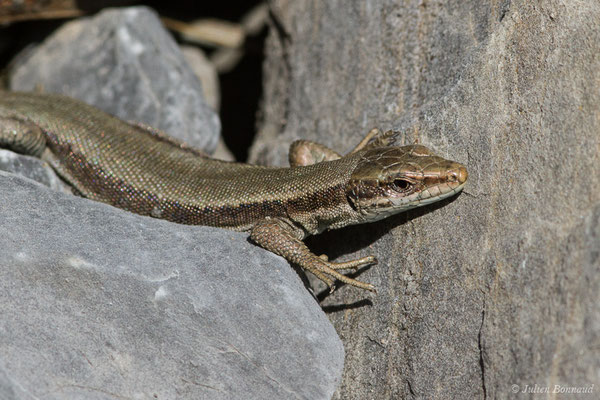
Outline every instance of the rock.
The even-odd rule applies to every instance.
[[[278,0],[271,3],[274,24],[266,44],[264,120],[250,159],[284,165],[287,145],[297,138],[319,141],[343,152],[350,150],[372,127],[403,130],[405,144],[418,140],[443,156],[468,165],[470,176],[466,189],[459,197],[371,225],[331,232],[311,242],[315,251],[334,256],[376,255],[380,262],[357,277],[378,286],[376,298],[346,286],[330,296],[322,293],[323,305],[343,339],[347,355],[343,381],[334,399],[447,398],[513,398],[537,385],[552,392],[556,385],[583,390],[599,386],[600,310],[600,173],[600,3],[594,0],[564,3],[555,1],[373,2],[348,2],[335,0],[313,3]]]
[[[251,244],[245,234],[212,228],[180,225],[128,213],[106,205],[52,191],[27,179],[0,171],[0,249],[0,399],[105,399],[110,398],[205,399],[250,399],[283,398],[330,399],[340,379],[343,362],[343,349],[334,329],[295,273],[284,260]]]
[[[72,193],[71,188],[59,178],[51,167],[45,162],[35,157],[18,154],[8,150],[0,149],[0,170],[10,172],[36,181],[54,190],[66,193]]]
[[[65,94],[81,100],[128,121],[140,122],[162,130],[183,141],[211,153],[216,147],[221,125],[217,115],[203,100],[201,84],[187,64],[180,50],[153,11],[145,7],[134,7],[122,9],[109,9],[92,18],[80,19],[67,23],[51,36],[15,67],[10,76],[10,86],[12,90],[29,91],[40,87],[45,91]]]

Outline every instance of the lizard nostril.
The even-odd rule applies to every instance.
[[[455,171],[449,171],[447,175],[447,181],[450,182],[456,182],[458,179],[458,173]]]
[[[461,165],[449,171],[447,175],[447,180],[450,182],[459,182],[457,183],[462,184],[467,181],[468,174],[467,169],[463,166]]]

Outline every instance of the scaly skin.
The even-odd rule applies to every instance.
[[[356,268],[377,262],[373,256],[342,263],[329,262],[326,256],[315,256],[301,241],[306,237],[326,230],[377,220],[402,211],[446,198],[461,190],[467,178],[465,166],[434,155],[425,147],[416,145],[400,147],[392,146],[395,134],[374,130],[346,157],[313,142],[301,141],[293,143],[290,152],[291,168],[272,168],[215,160],[150,128],[127,123],[81,102],[59,95],[7,92],[0,92],[0,145],[27,154],[41,156],[82,196],[133,212],[179,223],[214,226],[249,232],[256,243],[313,273],[332,288],[334,279],[374,292],[374,286],[342,276],[337,270]]]

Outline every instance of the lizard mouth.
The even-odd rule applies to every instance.
[[[397,197],[381,198],[377,200],[369,202],[369,204],[363,204],[355,208],[363,217],[365,221],[372,222],[387,218],[392,215],[412,209],[434,203],[459,193],[465,185],[465,183],[454,185],[441,184],[437,186],[432,186],[426,190],[403,197]]]

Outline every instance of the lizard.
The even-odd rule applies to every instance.
[[[292,143],[289,153],[290,167],[270,167],[216,160],[154,128],[124,121],[82,102],[62,95],[0,91],[0,146],[45,160],[73,189],[76,194],[132,212],[184,224],[213,226],[248,232],[255,243],[312,273],[333,291],[335,280],[360,288],[375,292],[374,285],[350,278],[340,272],[378,263],[376,257],[368,256],[344,262],[330,262],[326,255],[318,256],[310,251],[302,240],[327,230],[379,220],[394,214],[444,199],[461,191],[468,177],[466,166],[437,156],[424,145],[393,146],[398,132],[371,130],[357,146],[344,156],[322,145],[304,139]]]

